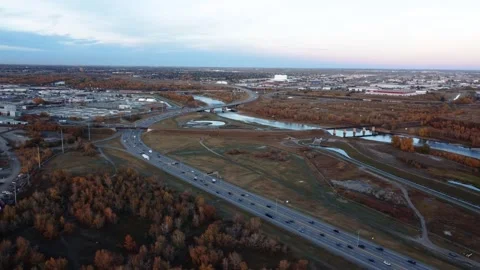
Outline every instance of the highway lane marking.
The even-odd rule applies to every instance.
[[[304,229],[308,229],[312,232],[310,233],[319,234],[314,236],[316,240],[317,239],[324,239],[324,237],[320,236],[319,233],[323,233],[327,238],[327,236],[348,246],[350,243],[345,240],[338,238],[336,233],[334,234],[326,230],[324,231],[312,226],[309,222],[305,223],[302,221],[297,221],[299,225],[303,225]],[[179,175],[185,175],[186,182],[194,183],[194,180],[186,177],[187,175],[192,176],[197,176],[190,172],[190,168],[198,171],[203,175],[204,181],[206,177],[207,178],[213,178],[205,173],[186,164],[180,163],[186,168],[191,167],[183,171],[179,167],[173,166],[170,163],[162,161],[157,155],[156,159],[153,155],[152,159],[155,159],[169,166],[169,168],[172,168],[172,171],[182,171]],[[382,264],[386,259],[379,254],[371,253],[370,250],[359,248],[357,245],[351,244],[357,247],[355,250],[356,253],[363,253],[366,257],[370,257],[368,255],[380,260]],[[212,183],[212,187],[216,184],[217,189],[221,190],[227,194],[231,191],[222,185],[217,185],[218,183]],[[275,211],[275,215],[286,220],[291,220],[291,218],[285,214],[281,212]],[[400,260],[404,260],[396,257],[399,257],[395,254],[392,254],[395,260],[391,262],[395,269],[397,267],[403,268],[395,261]],[[208,190],[212,191],[212,194],[218,196],[214,188],[209,189],[203,184],[197,184],[201,189]],[[227,201],[229,200],[235,204],[243,204],[239,201],[232,198],[228,196],[220,196],[218,197],[228,198]],[[255,204],[255,206],[259,206],[263,210],[270,212],[273,214],[272,209],[267,207],[262,204]],[[147,145],[140,140],[141,132],[138,131],[136,132],[138,140],[145,148],[150,149]],[[298,231],[290,224],[283,224],[281,220],[272,219],[288,227],[289,227],[293,230]],[[252,200],[251,201],[250,197],[243,197],[242,201],[254,203],[256,202]],[[155,150],[155,154],[163,156],[168,159],[173,160],[172,158],[165,156]],[[261,197],[255,194],[248,191],[244,192],[249,193],[261,200]],[[158,167],[156,163],[151,162],[154,166]],[[220,180],[220,184],[227,181]],[[346,234],[343,234],[347,237],[353,237]],[[342,249],[341,248],[342,253],[347,253]],[[236,187],[237,189],[241,189],[240,187]],[[300,212],[298,215],[302,215]],[[250,207],[247,205],[243,205],[245,206]],[[338,246],[337,249],[340,249]],[[392,258],[389,258],[390,261]],[[233,194],[229,196],[233,196]],[[306,235],[308,234],[302,233]],[[207,186],[210,187],[210,185]],[[326,244],[329,245],[329,243]]]

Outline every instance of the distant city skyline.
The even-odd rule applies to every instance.
[[[454,2],[445,0],[409,0],[396,2],[377,0],[356,1],[352,0],[333,1],[309,0],[292,1],[272,0],[257,1],[183,0],[166,2],[150,0],[139,1],[109,0],[101,1],[19,0],[0,2],[0,64],[85,65],[164,66],[302,68],[445,69],[480,70],[480,22],[476,13],[480,10],[480,2],[473,0],[459,0]]]

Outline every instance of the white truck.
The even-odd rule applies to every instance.
[[[144,159],[149,160],[150,159],[148,155],[144,154],[142,154],[142,156]]]

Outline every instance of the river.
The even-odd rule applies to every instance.
[[[218,115],[225,118],[242,122],[272,127],[280,129],[297,130],[305,130],[324,129],[323,127],[315,125],[286,122],[279,121],[244,115],[239,113],[229,111],[224,113],[219,113]],[[412,137],[415,145],[420,146],[424,144],[428,144],[433,149],[441,150],[479,159],[480,159],[480,148],[469,148],[462,145],[439,141],[420,139],[422,138]],[[392,135],[378,135],[374,136],[361,137],[361,139],[387,143],[390,143],[392,139]],[[194,98],[209,105],[224,105],[224,102],[207,97],[194,95]],[[340,137],[343,137],[343,130],[337,130],[336,135]],[[347,131],[346,137],[351,137],[353,132],[351,131]],[[331,134],[333,134],[333,129],[325,129]],[[221,108],[214,110],[217,112],[221,112]],[[372,134],[368,130],[367,135]]]

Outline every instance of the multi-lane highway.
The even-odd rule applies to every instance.
[[[182,163],[159,153],[145,145],[141,139],[143,130],[132,129],[124,131],[122,135],[122,143],[128,152],[196,187],[219,197],[231,203],[248,212],[312,242],[313,243],[368,269],[431,269],[430,267],[398,253],[384,248],[350,233],[341,230],[312,217],[290,208],[283,204],[279,204],[254,193],[249,192],[241,188],[220,179],[216,179],[197,169]],[[197,111],[198,109],[178,110],[155,116],[137,122],[137,127],[145,128],[161,120],[192,111]],[[249,99],[238,104],[256,99],[257,95],[250,91]],[[201,109],[210,109],[211,107]]]
[[[142,130],[126,130],[122,135],[122,143],[128,152],[165,171],[176,177],[185,181],[196,187],[219,197],[237,206],[246,211],[310,241],[315,244],[369,269],[430,269],[430,267],[398,253],[381,247],[364,239],[359,238],[355,235],[342,231],[328,224],[307,215],[248,191],[220,179],[216,179],[199,170],[154,151],[144,144],[141,139]]]

